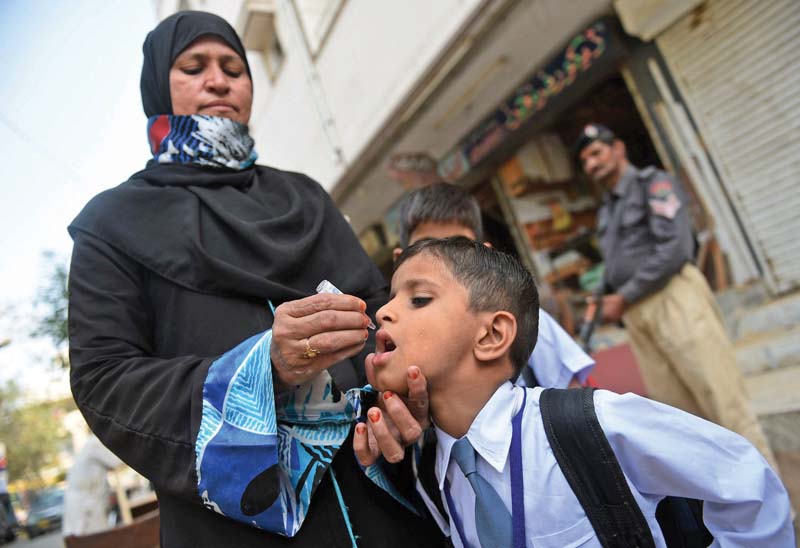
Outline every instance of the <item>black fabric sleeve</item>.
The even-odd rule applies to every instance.
[[[140,266],[106,244],[83,233],[75,238],[69,281],[69,331],[72,393],[78,406],[93,431],[101,441],[129,465],[151,481],[158,489],[201,502],[197,492],[194,443],[202,414],[202,390],[209,366],[214,358],[191,356],[163,359],[153,357],[151,309],[144,292],[144,271]]]

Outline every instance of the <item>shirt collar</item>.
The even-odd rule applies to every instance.
[[[612,192],[617,198],[625,196],[629,187],[636,178],[638,174],[638,170],[632,165],[628,165],[621,177],[620,180],[612,191]]]
[[[500,386],[481,410],[471,425],[466,435],[476,452],[498,472],[502,472],[508,457],[512,437],[511,420],[521,405],[524,388],[514,386],[511,382],[507,382]],[[457,439],[449,435],[434,424],[437,436],[436,473],[440,490],[443,488],[452,448]]]

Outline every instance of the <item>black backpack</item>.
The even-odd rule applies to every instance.
[[[588,517],[602,546],[606,548],[649,548],[655,546],[650,529],[628,486],[617,459],[597,419],[593,396],[594,388],[577,389],[547,389],[542,392],[539,403],[546,434],[558,464]],[[684,548],[707,547],[714,540],[702,521],[702,501],[677,497],[666,497],[657,506],[656,517],[669,548]]]

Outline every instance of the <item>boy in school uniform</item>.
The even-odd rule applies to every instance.
[[[521,388],[510,383],[524,367],[536,341],[538,296],[531,274],[514,258],[470,240],[455,238],[421,240],[400,255],[392,281],[391,300],[377,312],[376,353],[368,357],[374,372],[374,387],[393,397],[407,392],[406,372],[414,364],[426,377],[432,418],[438,440],[434,471],[446,513],[444,518],[426,496],[426,505],[456,546],[491,548],[507,546],[563,547],[600,547],[593,527],[557,463],[546,436],[538,402],[543,388]],[[666,494],[704,500],[704,521],[717,546],[778,547],[795,546],[788,497],[778,478],[757,450],[743,437],[683,411],[632,394],[620,395],[598,389],[593,396],[597,417],[658,548],[666,545],[655,515],[656,505]]]
[[[401,208],[399,225],[400,247],[394,249],[395,260],[401,254],[403,249],[421,239],[461,236],[480,242],[485,238],[480,208],[476,199],[460,187],[447,183],[438,183],[411,191],[406,197]],[[539,325],[538,338],[535,348],[517,381],[517,385],[564,388],[583,385],[595,365],[594,361],[547,312],[539,308]]]

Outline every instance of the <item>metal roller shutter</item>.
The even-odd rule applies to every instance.
[[[710,0],[660,34],[656,41],[713,157],[770,286],[774,291],[783,292],[800,286],[800,0]]]

